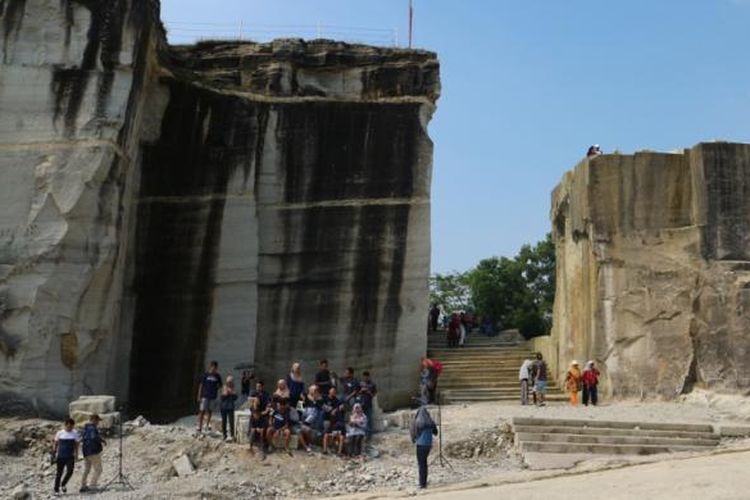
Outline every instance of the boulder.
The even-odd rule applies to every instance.
[[[81,396],[76,400],[69,403],[69,413],[80,412],[96,413],[100,414],[111,413],[115,411],[115,397],[108,395],[89,395],[85,396]]]
[[[188,476],[194,473],[195,469],[192,463],[189,458],[186,454],[182,454],[177,458],[172,461],[172,465],[177,476],[182,477]]]

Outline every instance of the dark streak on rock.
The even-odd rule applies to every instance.
[[[53,70],[52,89],[55,96],[53,119],[56,123],[60,115],[64,113],[64,135],[69,138],[75,135],[77,118],[84,98],[90,77],[97,68],[97,59],[101,64],[102,70],[98,83],[94,116],[98,118],[104,118],[114,78],[114,71],[119,62],[122,40],[122,33],[127,7],[126,0],[109,0],[101,2],[77,0],[91,11],[91,20],[87,34],[87,42],[80,65],[72,67],[57,67]],[[63,5],[66,10],[66,17],[69,21],[65,40],[69,38],[70,23],[73,18],[72,10],[68,15],[68,10],[72,8],[69,0],[65,0]]]
[[[251,161],[257,132],[256,108],[241,99],[223,96],[172,81],[170,85],[170,99],[162,121],[162,133],[157,143],[144,145],[140,196],[178,196],[182,203],[150,201],[139,203],[137,219],[134,291],[136,296],[131,364],[130,404],[157,422],[183,414],[192,407],[195,387],[186,381],[193,380],[203,364],[211,315],[224,203],[228,182],[234,170]],[[155,371],[169,375],[154,384]],[[198,196],[205,194],[220,195],[206,200]]]
[[[6,7],[4,0],[0,7],[0,14],[3,18],[3,63],[7,63],[9,40],[13,34],[15,42],[21,29],[25,12],[26,0],[9,0]]]

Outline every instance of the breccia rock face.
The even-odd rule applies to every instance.
[[[557,291],[554,309],[553,342],[557,349],[558,374],[562,374],[571,359],[594,359],[602,370],[605,391],[616,397],[675,397],[698,386],[723,391],[746,393],[750,386],[750,246],[750,144],[702,143],[680,154],[638,153],[633,156],[606,155],[586,160],[567,173],[553,193],[551,214],[557,251]]]
[[[429,193],[432,147],[426,129],[439,93],[438,63],[434,53],[349,45],[330,41],[279,40],[269,44],[215,42],[168,48],[158,17],[158,3],[121,0],[97,1],[0,0],[2,63],[0,70],[0,311],[0,391],[8,396],[4,410],[27,406],[61,413],[80,394],[113,393],[156,420],[187,412],[194,402],[195,377],[209,359],[219,359],[223,374],[252,363],[267,380],[285,375],[291,361],[302,361],[309,379],[319,358],[328,357],[334,368],[371,369],[381,390],[380,404],[387,407],[406,402],[425,343],[426,280],[429,270]]]

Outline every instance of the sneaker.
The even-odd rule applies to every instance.
[[[83,485],[85,486],[81,486],[79,490],[79,493],[84,493],[90,491],[90,490],[87,486]]]
[[[66,486],[62,486],[61,489],[63,493],[67,493],[67,489]]]

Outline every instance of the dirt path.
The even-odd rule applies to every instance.
[[[506,485],[476,488],[438,493],[428,493],[420,497],[428,499],[457,499],[476,500],[504,498],[523,500],[550,498],[557,500],[577,500],[590,496],[612,500],[639,498],[654,500],[663,499],[688,499],[692,498],[732,500],[748,499],[750,489],[750,476],[746,473],[750,462],[750,451],[679,460],[671,460],[599,472],[594,472]]]

